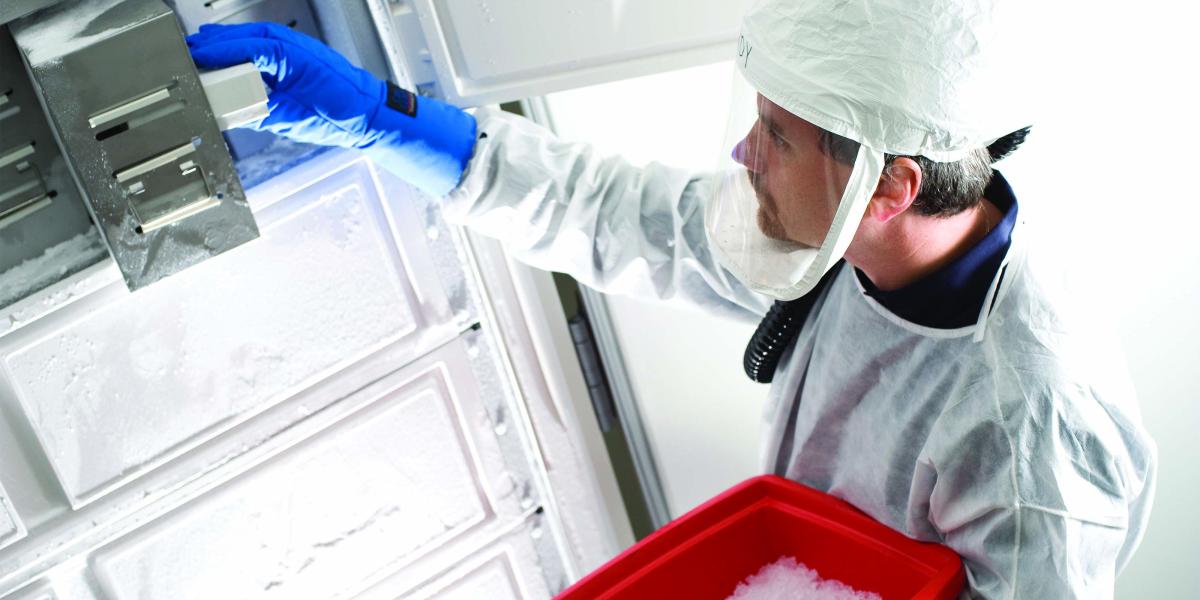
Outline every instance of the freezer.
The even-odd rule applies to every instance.
[[[497,3],[457,0],[175,0],[42,1],[7,3],[0,11],[0,598],[270,597],[549,598],[633,542],[629,497],[664,519],[651,461],[632,452],[644,490],[621,489],[603,425],[637,436],[637,421],[596,408],[596,361],[579,360],[585,328],[571,327],[551,275],[521,266],[492,241],[445,224],[437,203],[352,150],[328,150],[227,126],[232,110],[205,96],[207,83],[188,58],[183,36],[205,24],[270,20],[321,39],[379,78],[466,107],[503,103],[535,114],[540,94],[716,61],[733,48],[738,3],[588,1]]]

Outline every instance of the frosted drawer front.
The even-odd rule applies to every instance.
[[[22,538],[25,534],[25,530],[9,498],[5,492],[3,486],[0,486],[0,549]]]
[[[410,355],[414,358],[445,340],[420,337],[427,325],[405,268],[406,260],[386,224],[377,185],[366,164],[360,162],[321,178],[260,212],[263,238],[152,287],[114,299],[99,293],[73,306],[46,333],[25,333],[5,362],[10,382],[73,505],[79,506],[129,478],[382,347],[403,338],[417,338]]]
[[[527,600],[550,598],[552,593],[538,568],[540,564],[538,554],[531,541],[544,534],[535,521],[530,521],[508,536],[457,562],[452,569],[405,592],[388,594],[375,590],[363,598],[382,598],[410,600]]]
[[[392,392],[315,439],[246,474],[207,497],[109,549],[100,551],[92,564],[107,598],[199,599],[265,597],[325,599],[341,595],[392,564],[413,559],[436,547],[446,545],[492,515],[452,390],[443,369],[435,368]]]
[[[2,600],[58,600],[58,597],[50,586],[44,582],[24,589],[11,596],[5,596]]]
[[[437,600],[474,600],[482,598],[497,600],[519,600],[523,597],[517,586],[513,559],[506,554],[502,554],[460,578],[450,582],[448,586],[430,597]]]

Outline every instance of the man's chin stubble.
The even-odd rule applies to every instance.
[[[766,237],[781,241],[788,241],[781,226],[770,217],[761,205],[758,208],[756,218],[758,228]]]

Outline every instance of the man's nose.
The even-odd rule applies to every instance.
[[[754,173],[761,173],[762,160],[753,141],[753,131],[735,145],[732,151],[731,155],[734,160],[745,167],[750,171]]]

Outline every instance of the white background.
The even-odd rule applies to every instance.
[[[1200,585],[1200,384],[1200,245],[1194,232],[1200,219],[1200,196],[1193,178],[1198,169],[1195,146],[1200,132],[1196,117],[1197,61],[1200,51],[1193,28],[1199,14],[1187,3],[1159,2],[1108,7],[1103,3],[1065,3],[1046,63],[1059,65],[1014,86],[1029,86],[1043,94],[1043,112],[1027,145],[999,166],[1012,181],[1026,219],[1049,225],[1049,240],[1069,253],[1073,278],[1106,312],[1121,337],[1146,424],[1159,447],[1159,485],[1150,526],[1141,548],[1118,582],[1118,598],[1191,598]],[[741,372],[741,355],[753,327],[619,298],[608,299],[665,484],[671,512],[678,515],[757,470],[761,410],[767,388],[749,382]],[[721,149],[732,69],[727,63],[551,95],[550,102],[556,124],[564,137],[591,141],[606,153],[620,153],[636,163],[659,162],[700,169],[710,169]]]

